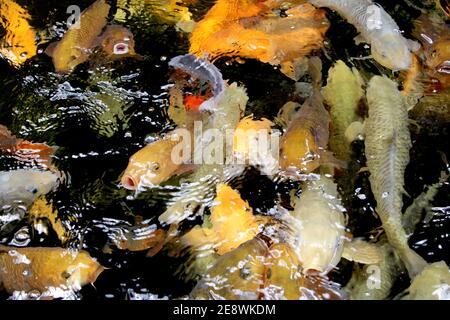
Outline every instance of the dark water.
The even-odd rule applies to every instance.
[[[185,280],[176,272],[185,258],[170,258],[163,251],[152,258],[145,257],[146,253],[115,250],[109,255],[102,251],[108,240],[107,231],[99,226],[108,218],[133,224],[135,214],[158,223],[157,218],[164,210],[167,193],[149,190],[135,199],[130,198],[131,193],[119,187],[119,177],[127,165],[129,156],[144,146],[146,137],[155,137],[176,127],[167,116],[168,94],[164,88],[169,82],[168,59],[187,52],[189,45],[188,35],[144,13],[126,21],[125,25],[134,33],[137,52],[146,58],[142,61],[131,59],[100,64],[83,63],[69,76],[54,75],[51,59],[44,54],[39,54],[28,61],[19,70],[0,59],[0,123],[6,126],[16,135],[27,140],[58,146],[54,161],[58,169],[69,175],[71,180],[46,197],[53,199],[60,219],[70,225],[74,236],[67,245],[76,248],[80,245],[108,269],[96,280],[95,287],[85,286],[78,295],[84,299],[127,299],[131,293],[149,293],[162,297],[176,298],[189,293],[195,282]],[[241,84],[247,88],[249,97],[246,113],[272,118],[286,101],[299,99],[294,95],[295,82],[287,78],[272,66],[249,60],[242,64],[223,58],[216,63],[226,79]],[[449,125],[424,119],[416,119],[421,126],[421,130],[411,127],[413,144],[410,163],[406,171],[405,188],[409,195],[404,198],[405,208],[429,185],[437,181],[441,172],[446,170],[441,154],[450,156]],[[429,262],[444,260],[450,265],[450,243],[449,184],[444,184],[433,202],[437,215],[427,224],[421,223],[410,240],[411,246]],[[249,203],[256,213],[265,213],[290,192],[295,183],[278,184],[250,169],[242,176],[231,183]],[[344,194],[344,202],[349,211],[350,221],[349,227],[355,237],[369,238],[373,229],[381,224],[374,212],[374,202],[366,172],[357,176],[357,188],[367,197],[356,197],[352,194]],[[326,49],[329,58],[323,58],[324,78],[329,67],[338,59],[349,61],[349,57],[369,55],[363,45],[355,45],[353,39],[357,34],[356,30],[337,15],[330,12],[331,27],[327,34],[329,42]],[[27,1],[16,1],[30,11],[32,27],[43,30],[55,26],[63,30],[67,7],[75,1]],[[112,92],[116,92],[122,112],[111,116],[112,124],[99,119],[99,112],[86,96],[86,92],[96,93],[107,89],[94,80],[94,76],[106,78]],[[381,5],[392,15],[408,37],[412,29],[411,21],[421,13],[403,1],[378,1]],[[2,235],[1,243],[9,243],[17,230],[27,228],[30,239],[29,246],[61,246],[56,234],[40,235],[32,230],[28,221],[22,221],[12,232]],[[351,60],[363,74],[389,72],[369,60]],[[331,272],[330,277],[343,284],[350,278],[351,264],[341,263],[337,271]],[[214,1],[200,1],[190,7],[195,19],[200,19]],[[25,166],[3,154],[0,158],[0,170],[7,170]],[[354,148],[359,168],[364,166],[364,143],[355,143]],[[76,1],[83,10],[93,1]],[[396,293],[404,289],[407,284],[400,279]],[[202,221],[190,221],[185,229]],[[421,7],[426,8],[420,1],[410,1]],[[8,298],[4,291],[0,297]],[[39,49],[45,49],[46,42]]]

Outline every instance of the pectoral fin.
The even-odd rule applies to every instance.
[[[47,46],[47,47],[44,52],[48,55],[48,56],[53,57],[55,49],[59,42],[53,42],[51,43]]]
[[[350,242],[345,242],[344,248],[343,252],[342,257],[350,261],[354,261],[359,263],[368,264],[377,264],[381,262],[382,256],[382,252],[378,246],[369,243],[363,240],[359,239],[355,239]]]

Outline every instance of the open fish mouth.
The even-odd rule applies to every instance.
[[[446,60],[437,67],[437,72],[441,73],[450,74],[450,61],[448,60]]]
[[[129,52],[129,48],[128,44],[124,43],[118,43],[114,45],[113,49],[113,53],[119,55],[127,54]]]

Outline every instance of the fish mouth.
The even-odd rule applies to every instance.
[[[121,180],[121,183],[123,187],[129,190],[133,190],[133,191],[137,189],[138,185],[139,182],[132,176],[127,174],[123,176]]]
[[[450,74],[450,60],[446,60],[437,67],[437,72],[446,74]]]
[[[114,45],[113,49],[113,53],[117,55],[121,55],[126,54],[130,51],[129,50],[128,44],[124,43],[121,42]]]

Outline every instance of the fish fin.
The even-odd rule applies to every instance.
[[[198,166],[193,164],[182,164],[178,169],[174,171],[174,175],[182,175],[186,173],[193,172],[196,168],[197,170]]]
[[[363,240],[359,239],[354,239],[350,242],[345,242],[342,257],[347,260],[365,264],[377,264],[381,262],[382,258],[382,251],[377,245],[369,243]]]
[[[417,120],[412,119],[408,119],[409,124],[413,125],[414,126],[420,131],[421,131],[422,127]]]
[[[58,42],[53,42],[48,45],[44,52],[46,54],[51,57],[53,57],[54,53],[59,42],[57,41]]]
[[[427,263],[423,258],[410,248],[409,247],[399,253],[401,259],[405,265],[406,268],[411,279],[414,279],[417,275],[421,273],[423,269],[427,266]]]
[[[298,81],[305,73],[307,68],[307,64],[308,60],[304,57],[303,57],[292,60],[283,62],[279,65],[281,66],[280,71],[285,75],[291,79],[295,81]]]
[[[321,152],[320,153],[320,160],[321,164],[328,165],[339,168],[345,169],[349,166],[348,165],[347,161],[342,160],[338,159],[334,156],[332,152],[325,150]]]

